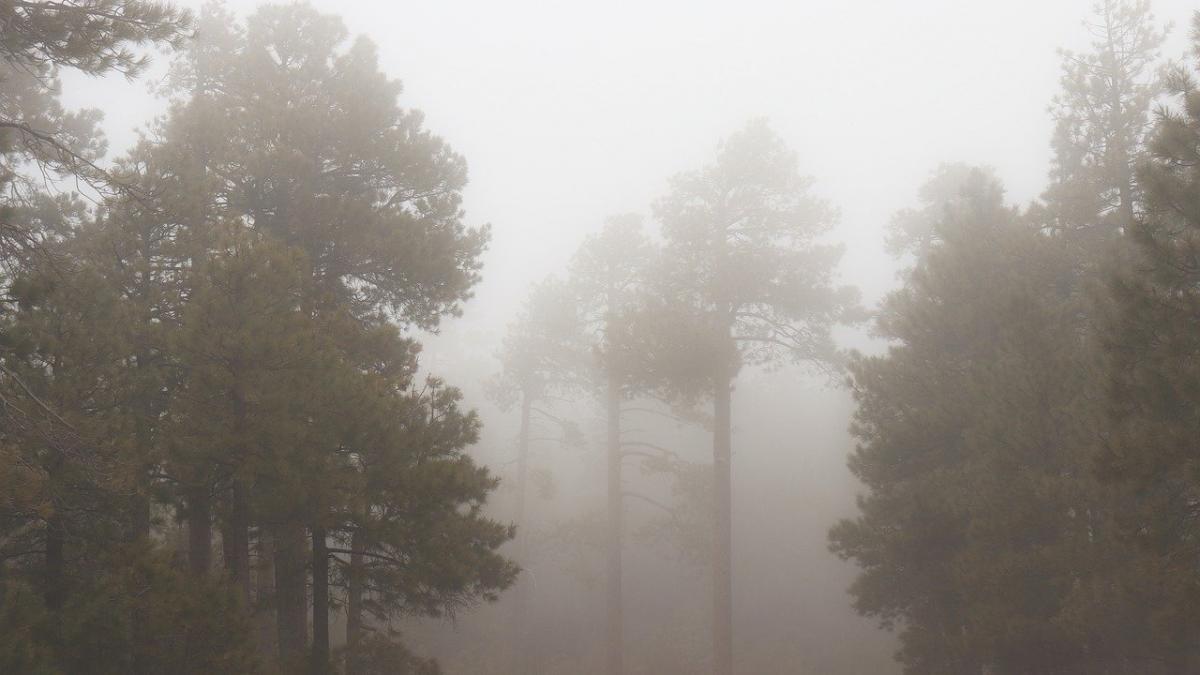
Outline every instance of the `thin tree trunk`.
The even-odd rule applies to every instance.
[[[1133,163],[1134,159],[1131,155],[1133,148],[1128,147],[1127,141],[1132,140],[1120,135],[1121,121],[1123,109],[1121,92],[1117,86],[1121,78],[1115,74],[1110,81],[1110,116],[1109,123],[1110,129],[1115,135],[1111,141],[1118,166],[1115,167],[1117,174],[1119,203],[1118,208],[1119,219],[1118,226],[1126,231],[1133,226],[1134,217],[1133,196]],[[1120,51],[1115,41],[1113,19],[1106,10],[1106,36],[1109,52],[1115,54]]]
[[[346,661],[346,675],[358,675],[359,646],[363,636],[362,615],[362,606],[365,568],[363,554],[365,546],[364,536],[361,529],[356,529],[352,535],[348,579],[347,604],[346,645],[347,656]]]
[[[306,544],[304,527],[298,523],[290,522],[279,526],[275,534],[275,598],[279,655],[282,672],[293,673],[302,672],[306,656],[307,632],[306,574]]]
[[[528,527],[526,521],[526,506],[529,460],[530,432],[532,401],[528,394],[523,394],[518,444],[517,479],[517,506],[516,513],[517,533],[516,560],[524,571],[528,558]],[[527,675],[532,672],[530,668],[531,662],[528,618],[529,606],[530,581],[527,571],[517,583],[514,627],[516,632],[514,648],[515,662],[514,671]]]
[[[231,578],[240,588],[247,607],[251,606],[249,542],[250,516],[250,489],[245,481],[234,476],[231,497],[230,524],[230,532],[231,538],[227,563]],[[246,420],[247,416],[240,373],[235,373],[236,379],[230,393],[236,433],[240,438],[245,434]],[[239,461],[245,461],[246,449],[239,443],[233,452]]]
[[[248,609],[252,607],[249,548],[249,501],[246,488],[241,482],[235,480],[230,496],[230,516],[223,535],[226,569],[231,579],[238,588]]]
[[[151,449],[154,444],[149,420],[154,416],[153,406],[149,403],[150,397],[144,386],[140,386],[133,408],[135,415],[134,442],[134,455],[139,464],[139,472],[136,478],[135,491],[130,500],[130,537],[132,541],[144,541],[149,538],[151,531],[151,511],[150,488],[152,468]],[[147,366],[146,350],[139,347],[135,355],[135,369],[141,378]],[[142,289],[139,303],[145,307],[145,293]]]
[[[312,597],[313,635],[311,658],[311,672],[315,675],[325,675],[329,672],[330,660],[329,627],[329,570],[326,531],[324,527],[314,524],[312,530]]]
[[[274,557],[274,545],[273,540],[263,527],[258,529],[257,545],[258,561],[256,567],[255,621],[258,632],[257,651],[263,663],[270,663],[278,652],[277,637],[277,627],[273,610],[275,578]]]
[[[620,420],[621,392],[620,383],[615,372],[610,368],[608,380],[607,401],[608,478],[607,579],[607,668],[609,675],[623,675],[623,606],[622,573],[623,507],[621,483],[621,457]]]
[[[65,545],[65,528],[62,515],[56,511],[48,520],[46,529],[44,583],[44,600],[48,609],[55,613],[62,609],[65,599],[65,557],[64,553]]]
[[[129,501],[129,540],[136,544],[148,544],[151,536],[151,521],[150,476],[152,468],[150,457],[151,438],[147,424],[149,413],[143,401],[138,404],[135,434],[135,455],[141,466],[135,480],[134,492]],[[140,635],[147,632],[149,620],[145,608],[140,606],[135,606],[132,611],[131,621],[133,634]],[[133,650],[130,675],[148,675],[150,669],[146,663],[144,650]],[[145,357],[139,353],[137,357],[137,368],[142,369]]]
[[[130,505],[130,541],[144,541],[149,538],[151,531],[151,505],[150,498],[145,493],[147,487],[144,480],[139,480],[138,493],[131,498]]]
[[[57,511],[49,517],[46,525],[45,554],[43,577],[43,596],[45,604],[50,613],[48,636],[52,645],[61,646],[63,637],[63,618],[62,611],[67,595],[65,583],[65,527],[62,515]]]
[[[209,573],[211,565],[212,536],[210,495],[206,486],[189,488],[187,500],[187,515],[189,566],[192,573],[197,576],[203,576]]]
[[[713,486],[714,496],[713,605],[713,670],[716,675],[731,675],[733,669],[732,642],[732,515],[731,490],[731,412],[732,378],[728,364],[721,362],[716,367],[714,382],[714,430],[713,443],[714,465]]]

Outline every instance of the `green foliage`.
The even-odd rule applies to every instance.
[[[1200,656],[1190,639],[1200,619],[1195,610],[1200,591],[1193,568],[1184,562],[1197,552],[1194,517],[1198,450],[1195,432],[1200,391],[1196,355],[1200,348],[1195,327],[1200,311],[1196,262],[1200,248],[1200,174],[1196,173],[1197,144],[1200,139],[1200,91],[1192,74],[1178,69],[1170,81],[1177,105],[1162,111],[1150,144],[1151,157],[1138,176],[1145,198],[1145,216],[1131,232],[1136,250],[1112,278],[1113,307],[1104,324],[1104,339],[1109,368],[1109,431],[1101,466],[1105,476],[1132,493],[1135,505],[1125,519],[1127,531],[1159,561],[1155,578],[1165,591],[1153,624],[1166,636],[1180,641],[1189,648],[1172,652],[1186,670],[1200,665]],[[1200,46],[1200,21],[1197,17],[1195,44]]]
[[[479,437],[478,417],[460,407],[461,394],[434,377],[416,385],[419,346],[402,328],[436,328],[442,316],[456,314],[476,281],[487,230],[466,228],[460,206],[466,173],[464,160],[424,128],[421,113],[398,107],[399,84],[379,71],[373,45],[362,39],[349,44],[341,22],[300,4],[263,7],[242,28],[219,5],[209,4],[199,16],[200,36],[174,65],[164,92],[172,97],[170,110],[118,166],[122,186],[91,214],[71,200],[13,191],[21,200],[3,205],[7,299],[0,355],[0,476],[4,566],[42,594],[40,604],[14,595],[12,612],[27,626],[50,625],[49,664],[68,672],[255,672],[250,592],[279,606],[295,649],[304,649],[305,528],[333,561],[333,575],[311,577],[315,593],[337,593],[330,581],[346,581],[348,603],[369,632],[409,614],[443,615],[490,599],[512,582],[517,569],[496,552],[514,533],[482,512],[498,481],[464,453]],[[3,37],[6,85],[0,111],[17,122],[0,129],[4,185],[24,187],[14,169],[31,158],[56,171],[111,178],[91,164],[103,150],[92,113],[70,116],[56,103],[57,67],[135,74],[145,62],[131,50],[150,41],[177,45],[190,16],[158,2],[0,3]],[[152,543],[173,535],[170,524],[149,518],[170,508],[189,524],[189,573],[168,564]],[[372,667],[436,673],[435,667],[375,638],[357,643]],[[276,537],[276,588],[249,579],[247,545],[266,557],[271,535]],[[210,578],[208,527],[220,528],[230,584]],[[28,249],[10,244],[38,244],[56,266],[35,265]],[[45,662],[35,642],[10,658]],[[26,134],[29,124],[54,132],[45,138]]]
[[[135,48],[155,43],[178,46],[186,39],[191,19],[189,12],[173,7],[170,3],[139,0],[78,0],[70,2],[56,2],[32,0],[2,0],[0,4],[0,23],[6,27],[0,38],[0,57],[20,67],[36,70],[52,67],[70,67],[94,76],[116,71],[131,77],[138,74],[147,64],[146,55],[135,52]]]
[[[162,554],[135,549],[117,550],[100,563],[99,574],[78,590],[64,609],[61,618],[62,650],[60,658],[66,673],[118,674],[134,671],[191,674],[223,672],[252,674],[259,670],[254,651],[249,620],[233,589],[217,580],[196,579],[170,564]]]
[[[455,313],[478,279],[479,256],[488,238],[488,228],[468,228],[462,223],[461,191],[466,181],[466,162],[423,126],[423,114],[397,105],[402,86],[379,71],[376,47],[366,38],[349,42],[342,21],[303,4],[265,5],[249,18],[244,30],[228,27],[228,16],[216,5],[207,5],[199,18],[201,32],[194,49],[176,67],[174,92],[182,98],[162,128],[168,143],[157,150],[148,163],[170,162],[206,177],[202,213],[243,220],[254,229],[304,253],[322,303],[331,302],[361,319],[386,317],[425,328],[435,328],[441,316]]]
[[[434,660],[417,657],[405,648],[402,643],[381,635],[375,635],[365,640],[361,646],[356,672],[360,675],[441,675],[442,671]]]
[[[849,465],[869,491],[858,503],[862,515],[833,527],[830,546],[839,556],[855,560],[863,570],[851,589],[857,610],[901,631],[900,661],[913,673],[1026,672],[1086,673],[1119,662],[1127,672],[1150,672],[1161,642],[1146,628],[1155,596],[1136,573],[1148,563],[1118,537],[1123,495],[1100,484],[1091,473],[1104,409],[1093,393],[1100,385],[1094,334],[1089,329],[1089,305],[1069,242],[1046,235],[1003,204],[1001,187],[980,171],[933,229],[934,241],[919,258],[904,287],[885,301],[877,329],[894,343],[885,355],[852,359],[850,384],[859,406],[851,429],[860,442]]]
[[[688,380],[705,379],[711,370],[697,365],[724,361],[734,371],[743,364],[767,364],[786,359],[824,369],[841,360],[830,334],[831,325],[857,318],[856,291],[832,286],[833,271],[841,254],[840,248],[820,241],[836,221],[835,209],[811,194],[812,179],[799,174],[797,155],[760,119],[720,144],[714,164],[673,178],[670,192],[655,205],[655,216],[661,222],[664,243],[655,290],[647,311],[649,351],[658,359],[649,368],[661,370],[664,380],[679,388],[718,386]]]
[[[995,672],[1112,673],[1189,672],[1180,648],[1190,630],[1170,598],[1180,593],[1162,559],[1136,546],[1128,535],[1152,525],[1145,515],[1139,517],[1127,489],[1097,480],[1096,459],[1111,454],[1112,436],[1098,433],[1110,424],[1112,410],[1099,395],[1107,377],[1099,346],[1118,332],[1098,336],[1096,326],[1109,310],[1109,300],[1095,289],[1122,232],[1131,230],[1139,208],[1153,210],[1149,173],[1134,180],[1133,168],[1143,157],[1149,105],[1161,87],[1153,68],[1162,37],[1145,2],[1102,1],[1096,5],[1092,54],[1064,53],[1062,93],[1055,101],[1054,165],[1044,202],[1023,215],[1003,206],[1003,191],[992,173],[961,166],[943,166],[922,191],[923,209],[900,212],[893,223],[893,248],[916,256],[904,286],[884,303],[877,330],[893,344],[884,356],[854,358],[849,379],[859,406],[851,429],[860,442],[849,465],[867,487],[858,518],[841,521],[830,533],[832,550],[863,568],[851,590],[857,610],[901,631],[900,659],[911,673]],[[1143,315],[1121,326],[1135,335],[1162,317]],[[1126,455],[1146,457],[1144,436]]]
[[[1049,186],[1043,197],[1047,205],[1046,225],[1084,243],[1107,240],[1132,224],[1139,189],[1134,172],[1145,156],[1145,139],[1150,126],[1150,106],[1164,90],[1157,63],[1166,31],[1157,25],[1147,0],[1098,0],[1086,27],[1094,40],[1088,53],[1062,52],[1061,91],[1050,106],[1057,125],[1052,140],[1053,160]]]
[[[11,673],[27,673],[31,675],[59,675],[63,672],[56,665],[54,646],[51,641],[51,618],[41,599],[29,584],[14,580],[6,580],[0,587],[0,671]]]

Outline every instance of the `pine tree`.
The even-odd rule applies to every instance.
[[[653,314],[658,314],[658,347],[651,350],[667,363],[656,367],[674,388],[699,390],[712,397],[714,409],[714,493],[715,511],[713,648],[715,673],[728,675],[732,670],[732,638],[731,399],[735,377],[742,366],[791,360],[824,369],[835,368],[840,358],[830,333],[831,326],[854,315],[855,292],[831,285],[840,250],[819,240],[835,220],[835,211],[810,193],[811,180],[799,174],[796,155],[760,120],[727,139],[719,148],[715,162],[701,170],[676,176],[668,195],[655,204],[655,215],[661,224],[664,241],[661,285]]]
[[[902,289],[887,298],[878,321],[879,332],[894,342],[885,355],[852,359],[850,384],[859,406],[851,429],[860,442],[849,465],[867,489],[857,518],[840,522],[831,532],[832,550],[863,568],[851,589],[857,610],[901,631],[900,661],[913,673],[1156,672],[1157,640],[1145,627],[1149,597],[1133,572],[1143,562],[1118,537],[1120,494],[1097,483],[1091,471],[1102,413],[1096,401],[1095,340],[1072,246],[1003,204],[1003,189],[990,173],[978,171],[965,175],[960,194],[934,225],[932,243],[919,256]]]
[[[529,517],[528,500],[535,430],[548,425],[560,432],[567,431],[568,424],[551,411],[551,404],[564,393],[574,392],[590,374],[582,347],[579,318],[572,293],[562,280],[549,278],[534,287],[517,317],[510,325],[497,356],[501,370],[488,384],[488,396],[503,410],[519,409],[519,424],[515,461],[516,465],[514,522],[516,526],[515,562],[526,567],[530,562],[531,521]],[[530,583],[518,581],[516,586],[513,657],[515,670],[530,670],[532,656],[530,628]]]
[[[1136,251],[1114,275],[1110,285],[1113,305],[1104,325],[1105,350],[1108,357],[1110,422],[1101,467],[1104,476],[1129,490],[1135,500],[1125,524],[1132,537],[1152,554],[1153,566],[1148,569],[1163,594],[1152,615],[1152,626],[1167,643],[1162,652],[1173,673],[1192,672],[1200,662],[1200,651],[1196,646],[1198,588],[1193,567],[1184,562],[1196,553],[1194,521],[1196,481],[1194,476],[1198,390],[1196,319],[1200,316],[1200,296],[1197,292],[1197,252],[1200,248],[1200,174],[1196,173],[1197,144],[1200,139],[1200,92],[1194,74],[1180,67],[1170,77],[1170,88],[1178,104],[1160,112],[1150,145],[1150,159],[1137,175],[1144,197],[1144,215],[1130,232]],[[1200,18],[1194,24],[1195,55],[1200,59]]]
[[[622,465],[627,455],[622,433],[623,404],[634,394],[636,359],[632,322],[648,276],[647,266],[654,256],[651,245],[642,232],[637,216],[619,216],[609,220],[601,232],[585,241],[572,260],[567,284],[574,297],[575,315],[583,354],[590,351],[592,358],[579,365],[592,366],[593,391],[602,392],[606,422],[607,477],[606,589],[606,662],[609,675],[620,675],[624,670],[622,567],[625,491],[622,484]]]
[[[131,78],[139,74],[149,61],[139,48],[156,44],[179,46],[187,36],[192,15],[167,3],[138,0],[84,0],[70,3],[29,0],[1,0],[0,7],[0,83],[0,186],[5,194],[0,203],[0,262],[13,254],[12,247],[28,247],[38,242],[40,233],[26,226],[11,210],[37,200],[41,189],[22,177],[21,164],[32,161],[51,174],[76,176],[103,191],[128,187],[96,163],[104,151],[104,141],[98,129],[99,113],[93,109],[70,114],[61,107],[59,73],[65,67],[96,76],[117,72]]]
[[[1144,156],[1152,102],[1163,92],[1156,61],[1167,30],[1158,28],[1148,0],[1099,0],[1093,8],[1093,16],[1085,25],[1094,40],[1089,53],[1062,52],[1061,91],[1050,106],[1057,125],[1052,140],[1053,160],[1049,186],[1043,197],[1048,209],[1047,226],[1082,242],[1110,242],[1115,234],[1133,223],[1139,193],[1134,171]]]
[[[329,333],[345,367],[355,362],[347,354],[359,336],[393,320],[410,327],[435,328],[443,315],[454,314],[478,278],[478,257],[487,237],[486,229],[467,229],[462,223],[460,190],[465,182],[465,164],[442,141],[422,128],[422,115],[397,106],[400,85],[379,72],[374,46],[363,38],[348,45],[342,22],[301,5],[262,7],[242,29],[230,28],[220,7],[207,7],[199,19],[203,39],[176,66],[171,83],[177,100],[162,128],[165,136],[145,165],[169,177],[187,175],[199,181],[200,191],[179,193],[182,208],[165,215],[191,228],[223,219],[245,223],[253,232],[299,254],[306,288],[299,306],[315,325],[338,327]],[[312,497],[317,508],[295,510],[272,524],[281,658],[287,663],[301,659],[306,641],[303,561],[312,545],[318,577],[314,579],[314,660],[328,661],[323,547],[330,509],[336,508],[340,472],[324,470],[337,465],[337,438],[309,435],[293,467],[304,469],[289,488],[298,491],[290,504],[305,504],[298,496]],[[245,526],[226,527],[228,536],[245,541]]]

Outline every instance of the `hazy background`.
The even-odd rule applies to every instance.
[[[488,422],[478,455],[504,476],[516,425],[481,396],[481,382],[497,368],[491,356],[531,283],[563,268],[576,246],[611,213],[646,212],[671,175],[707,162],[718,140],[754,117],[764,116],[800,155],[803,170],[816,178],[815,192],[840,207],[842,217],[834,237],[848,246],[841,273],[872,305],[895,284],[895,265],[883,251],[882,232],[892,212],[913,203],[918,186],[940,161],[991,164],[1019,204],[1037,197],[1047,173],[1052,122],[1046,108],[1058,88],[1058,48],[1085,49],[1090,0],[840,0],[836,2],[690,1],[597,2],[312,0],[378,43],[383,69],[406,84],[402,105],[424,110],[429,128],[466,156],[472,172],[464,200],[469,222],[494,226],[482,282],[462,318],[448,322],[440,337],[428,336],[424,367],[461,387]],[[741,377],[734,402],[735,629],[742,672],[888,673],[891,638],[852,614],[844,589],[854,572],[825,552],[825,529],[852,509],[855,487],[843,463],[853,443],[845,431],[852,407],[845,393],[787,369]],[[706,644],[708,601],[702,575],[667,555],[631,550],[626,572],[631,672],[664,672],[637,652],[665,631]],[[565,561],[544,557],[533,609],[550,640],[564,643],[563,654],[581,654],[602,640],[602,597]],[[531,503],[542,528],[589,511],[603,496],[601,449],[541,450],[534,465],[554,475],[555,496]],[[147,91],[160,69],[133,84],[68,76],[67,101],[104,102],[112,154],[118,154],[161,107]],[[456,627],[412,627],[413,637],[454,672],[473,672],[469,653],[505,613],[504,604],[461,619]],[[1158,18],[1175,23],[1165,54],[1182,56],[1194,2],[1155,0]],[[708,452],[702,440],[679,440],[697,461]],[[587,430],[594,420],[584,404],[575,411]],[[242,14],[258,4],[252,0],[229,1]]]

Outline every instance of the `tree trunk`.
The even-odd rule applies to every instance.
[[[529,460],[530,432],[532,401],[528,394],[523,394],[521,408],[520,430],[518,442],[516,522],[517,526],[516,551],[516,560],[524,572],[528,559],[528,529],[526,521],[526,506]],[[523,573],[516,586],[515,628],[514,650],[515,662],[513,670],[526,675],[532,672],[528,621],[530,581],[527,573]]]
[[[623,605],[622,572],[623,506],[621,480],[621,449],[620,426],[621,388],[616,373],[610,368],[608,380],[607,401],[608,480],[607,575],[607,672],[611,675],[621,675],[623,671]]]
[[[249,502],[246,488],[241,482],[235,480],[230,496],[230,516],[223,535],[223,547],[225,554],[225,566],[230,578],[238,588],[248,610],[252,607],[253,598],[251,592],[249,545]]]
[[[275,534],[275,596],[279,658],[282,672],[291,673],[302,672],[306,654],[307,632],[306,573],[306,544],[304,527],[298,523],[290,522],[279,525]]]
[[[257,651],[263,663],[270,663],[277,653],[277,625],[274,620],[275,616],[273,609],[274,601],[275,572],[274,563],[274,542],[263,527],[259,527],[256,544],[258,557],[255,578],[255,622],[258,633]]]
[[[325,675],[329,672],[330,660],[329,627],[329,570],[326,531],[324,527],[314,524],[312,528],[312,594],[313,638],[311,656],[311,672],[315,675]]]
[[[249,486],[235,475],[232,486],[229,531],[230,539],[228,547],[227,568],[231,578],[241,591],[247,607],[251,607],[250,568],[249,548],[250,508]],[[240,372],[231,391],[231,398],[236,434],[240,437],[244,436],[246,423],[246,408],[242,391]],[[244,446],[239,445],[233,449],[239,460],[244,461],[247,453]]]
[[[145,541],[149,538],[151,531],[151,504],[149,496],[145,493],[148,488],[145,480],[139,480],[138,493],[131,497],[130,504],[130,541]]]
[[[43,598],[50,615],[48,635],[51,644],[63,647],[63,617],[62,610],[67,596],[65,572],[65,526],[62,515],[56,510],[49,518],[46,525],[43,588]]]
[[[58,612],[63,606],[65,599],[65,528],[62,515],[56,511],[48,520],[46,528],[44,582],[44,600],[47,607],[51,612]]]
[[[192,573],[197,576],[203,576],[209,573],[211,565],[212,533],[211,520],[211,502],[207,486],[188,488],[187,499],[187,516],[188,538],[189,566]]]
[[[714,459],[713,482],[714,497],[713,604],[713,667],[715,675],[732,675],[732,539],[731,466],[731,413],[732,375],[726,362],[717,364],[714,382],[714,425],[713,448]]]
[[[130,539],[135,542],[146,541],[151,534],[151,505],[150,492],[153,463],[151,458],[153,443],[152,431],[149,420],[154,417],[154,411],[150,401],[150,395],[145,386],[139,386],[137,397],[133,407],[135,415],[134,442],[134,455],[139,465],[134,494],[130,500]],[[135,370],[139,375],[140,382],[147,365],[146,350],[139,347],[135,355]],[[139,301],[145,307],[143,289]],[[146,324],[150,323],[147,317]]]
[[[364,536],[361,529],[356,529],[352,536],[349,569],[347,586],[346,661],[346,675],[358,675],[358,649],[363,636],[362,615],[362,606],[365,568],[363,556],[365,545]]]

